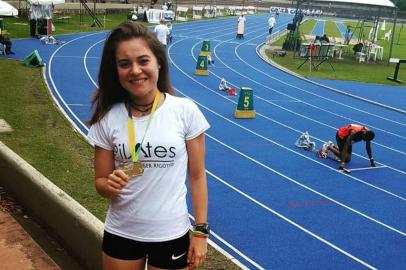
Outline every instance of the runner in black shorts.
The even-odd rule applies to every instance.
[[[374,160],[372,156],[371,141],[375,138],[375,133],[367,127],[354,124],[349,124],[349,125],[342,127],[337,130],[336,137],[337,146],[331,143],[327,145],[327,149],[333,152],[341,161],[339,168],[340,170],[344,170],[345,164],[351,161],[352,149],[352,144],[359,142],[362,140],[366,142],[366,151],[370,160],[371,167],[375,167],[376,165]]]

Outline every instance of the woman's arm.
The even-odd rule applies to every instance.
[[[205,170],[205,138],[204,133],[191,140],[186,142],[188,157],[188,170],[192,199],[193,211],[195,219],[195,224],[207,223],[208,199],[207,180]],[[193,236],[191,240],[188,256],[189,268],[192,269],[202,264],[207,254],[207,238],[204,238]]]
[[[112,151],[106,150],[95,145],[94,159],[95,179],[95,183],[96,191],[103,197],[107,198],[111,198],[119,194],[128,181],[128,176],[125,175],[123,171],[119,170],[114,170],[114,160]]]

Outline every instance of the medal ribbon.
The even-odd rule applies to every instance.
[[[128,126],[128,136],[130,151],[132,158],[133,162],[139,162],[139,154],[148,129],[150,125],[153,115],[156,110],[157,106],[159,103],[161,96],[159,90],[155,96],[153,104],[150,115],[149,116],[147,126],[144,135],[140,144],[139,148],[135,152],[135,143],[136,139],[135,130],[132,117],[131,108],[132,107],[128,106],[128,118],[127,122]]]

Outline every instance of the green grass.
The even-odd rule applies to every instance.
[[[74,132],[64,117],[58,111],[52,102],[42,79],[40,69],[24,67],[21,62],[1,59],[0,72],[0,78],[3,86],[0,92],[0,118],[4,119],[16,130],[10,134],[0,134],[0,140],[2,141],[57,185],[99,218],[103,221],[108,203],[96,194],[93,184],[92,159],[92,148],[81,136]],[[15,74],[10,76],[5,74]]]
[[[332,79],[353,81],[375,83],[392,85],[397,86],[405,86],[385,79],[389,76],[393,76],[395,64],[388,65],[388,61],[390,48],[390,42],[382,39],[385,32],[392,28],[392,25],[387,23],[385,31],[379,30],[377,44],[384,47],[383,61],[369,61],[369,63],[356,63],[355,56],[352,50],[353,45],[350,45],[348,50],[343,54],[344,60],[332,59],[333,65],[336,71],[334,72],[327,63],[322,64],[319,70],[310,72],[308,62],[299,69],[296,68],[305,60],[295,56],[293,52],[289,51],[286,57],[276,57],[272,58],[272,54],[270,50],[266,51],[268,58],[280,65],[297,73],[306,77]],[[400,32],[400,25],[397,25],[395,30],[394,43],[392,49],[392,58],[406,59],[406,31]],[[300,26],[301,35],[303,38],[311,33],[316,22],[314,19],[309,19]],[[325,30],[329,38],[334,37],[342,37],[334,22],[327,20]],[[402,80],[406,82],[406,64],[401,64],[399,72],[398,79]],[[285,38],[284,35],[271,45],[275,46],[282,46]],[[345,22],[346,25],[350,25],[354,29],[358,22]],[[370,28],[366,28],[366,35],[368,35]],[[355,35],[359,36],[359,31],[355,31]],[[397,42],[399,37],[399,45]]]
[[[62,22],[56,21],[54,22],[55,30],[54,34],[58,35],[85,32],[98,31],[112,29],[116,26],[123,22],[127,20],[127,15],[112,14],[108,14],[105,19],[105,28],[93,27],[91,26],[93,21],[91,17],[87,15],[83,16],[82,25],[80,22],[80,17],[77,15],[72,15],[70,19]],[[10,35],[10,38],[22,38],[29,37],[29,23],[27,19],[22,17],[18,18],[10,17],[5,17],[4,19],[6,26],[6,28]],[[103,23],[104,19],[103,15],[97,15],[98,19]],[[146,23],[147,26],[151,24]]]
[[[341,37],[340,31],[338,29],[335,23],[336,22],[330,21],[326,21],[325,26],[326,31],[325,32],[328,37]]]

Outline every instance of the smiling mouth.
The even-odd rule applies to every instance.
[[[141,84],[147,80],[146,78],[141,78],[143,79],[130,79],[129,82],[133,84]]]

